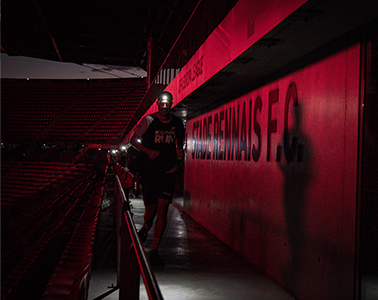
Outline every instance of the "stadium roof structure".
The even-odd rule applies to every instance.
[[[69,0],[65,1],[29,0],[3,0],[1,14],[1,28],[2,32],[1,45],[1,52],[11,56],[20,56],[81,65],[127,66],[147,70],[149,41],[152,37],[155,42],[155,55],[156,65],[162,63],[199,1],[157,0],[114,0],[110,1],[98,0]]]

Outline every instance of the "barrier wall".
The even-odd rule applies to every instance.
[[[174,78],[165,89],[173,94],[174,106],[183,100],[226,66],[249,48],[296,10],[308,1],[306,0],[255,0],[252,2],[249,0],[239,0],[235,6],[228,14],[218,27],[214,30],[189,61]],[[151,106],[144,112],[143,116],[151,114],[157,111],[157,107],[153,101]],[[128,140],[132,134],[128,133],[124,140]],[[167,72],[168,70],[163,68],[161,72]],[[161,84],[157,78],[156,84]]]
[[[299,299],[353,299],[354,286],[355,235],[359,98],[359,68],[360,46],[356,45],[348,48],[251,92],[212,111],[187,122],[187,147],[185,171],[185,187],[184,208],[193,218],[251,262],[255,266],[292,293]]]

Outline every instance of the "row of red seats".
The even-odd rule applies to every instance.
[[[12,163],[9,163],[4,166],[4,171],[2,165],[2,176],[1,180],[2,190],[2,204],[5,204],[18,198],[45,188],[62,177],[74,174],[78,169],[78,167],[71,163],[38,162],[29,162],[27,161],[20,164],[13,162],[13,169],[12,167]]]
[[[57,183],[55,188],[48,189],[34,194],[30,193],[23,198],[14,199],[13,201],[6,204],[2,203],[3,219],[3,225],[2,258],[11,257],[14,253],[18,253],[23,243],[19,241],[27,241],[30,246],[33,240],[41,234],[49,225],[60,211],[64,211],[66,207],[71,205],[71,203],[86,191],[94,175],[92,170],[74,176],[73,174],[63,175],[59,183]],[[68,184],[64,183],[69,180]]]
[[[69,189],[66,194],[63,190],[57,191],[55,200],[48,196],[29,205],[26,214],[33,217],[29,220],[23,217],[21,225],[21,220],[17,221],[17,227],[29,228],[23,238],[14,243],[14,250],[8,242],[5,248],[9,250],[2,254],[2,262],[5,256],[14,255],[18,253],[21,255],[21,259],[17,264],[10,272],[2,283],[2,299],[7,299],[8,295],[12,298],[14,295],[28,293],[22,287],[26,285],[29,289],[34,287],[28,286],[27,277],[40,269],[38,266],[43,262],[43,257],[54,242],[55,239],[66,226],[77,212],[81,211],[82,199],[81,195],[87,191],[91,184],[94,174],[92,174],[81,180],[81,184]],[[21,248],[28,242],[27,252]],[[10,235],[7,241],[15,240]],[[38,223],[30,224],[35,218]]]
[[[104,181],[102,181],[92,194],[85,209],[80,218],[68,244],[54,272],[49,281],[42,298],[44,300],[57,300],[61,299],[80,300],[86,300],[88,296],[88,292],[91,273],[92,261],[94,238],[98,221],[99,212],[101,204],[103,189],[103,185]]]
[[[89,84],[72,82],[58,83],[32,83],[28,84],[20,83],[20,92],[14,92],[17,87],[17,83],[9,83],[10,88],[7,81],[2,83],[2,88],[5,92],[2,98],[2,112],[4,116],[3,120],[2,133],[3,142],[10,143],[19,143],[28,140],[38,139],[38,136],[43,135],[47,142],[58,139],[60,134],[65,141],[77,139],[88,130],[92,130],[106,118],[110,117],[115,121],[119,119],[125,119],[125,115],[113,113],[125,110],[121,107],[127,106],[133,112],[141,100],[146,90],[146,82],[139,80],[126,80],[121,82],[105,82]],[[76,130],[67,130],[68,126],[76,127]],[[46,130],[53,133],[44,134]],[[17,105],[11,104],[17,102]]]

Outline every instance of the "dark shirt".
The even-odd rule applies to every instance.
[[[160,120],[155,113],[144,118],[136,128],[135,132],[140,139],[142,145],[150,149],[160,151],[160,155],[155,160],[146,162],[149,167],[158,168],[163,172],[167,172],[175,168],[177,161],[176,143],[181,146],[184,138],[184,130],[183,123],[181,119],[173,115],[172,116],[170,121],[166,123]]]

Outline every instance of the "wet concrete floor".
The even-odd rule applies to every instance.
[[[164,299],[171,300],[235,300],[239,299],[270,300],[290,300],[294,299],[281,288],[257,270],[248,262],[215,237],[181,210],[179,204],[182,199],[175,199],[174,204],[170,205],[168,216],[168,224],[159,248],[160,255],[165,261],[165,265],[153,268],[157,280]],[[116,251],[111,208],[101,212],[97,239],[96,237],[94,260],[89,290],[89,300],[98,299],[118,299],[118,290],[113,288],[117,283]],[[142,226],[144,209],[143,202],[141,198],[131,199],[133,217],[137,230]],[[145,253],[149,253],[152,241],[153,229],[144,245]],[[140,299],[148,299],[147,293],[142,279],[141,278],[140,293]]]

